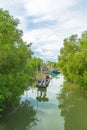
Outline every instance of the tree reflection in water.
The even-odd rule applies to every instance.
[[[7,113],[9,114],[3,115],[3,116],[0,120],[0,127],[1,127],[5,128],[2,130],[30,130],[31,128],[32,127],[37,125],[37,122],[38,120],[36,116],[36,110],[33,109],[33,105],[32,107],[29,100],[28,102],[26,99],[26,101],[21,103],[14,111]]]
[[[47,88],[37,88],[37,97],[36,98],[39,102],[44,101],[49,101],[49,100],[46,96],[47,92]]]
[[[61,92],[58,96],[59,103],[58,108],[61,109],[61,116],[63,116],[65,121],[64,128],[65,126],[65,130],[87,130],[87,97],[86,97],[82,94],[81,90],[77,90],[79,89],[75,86],[67,82],[65,82],[62,89],[61,88]]]

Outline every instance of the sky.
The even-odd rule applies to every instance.
[[[63,48],[63,40],[68,37],[74,34],[82,35],[81,34],[81,33],[87,30],[87,0],[11,0],[0,0],[0,8],[3,8],[4,10],[8,10],[10,14],[11,15],[15,18],[18,18],[20,21],[20,23],[18,27],[20,29],[23,31],[23,40],[27,42],[28,43],[33,43],[31,48],[34,53],[35,56],[38,57],[42,58],[45,61],[57,61],[58,59],[58,55],[60,54],[60,50],[62,46]]]

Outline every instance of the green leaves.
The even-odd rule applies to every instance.
[[[35,76],[35,64],[32,60],[32,54],[33,54],[31,50],[31,44],[29,44],[25,43],[22,39],[22,31],[17,28],[19,21],[18,19],[15,19],[11,16],[10,16],[8,11],[3,11],[3,9],[0,9],[0,104],[1,104],[0,108],[3,109],[8,106],[10,106],[15,105],[24,91],[26,89],[34,82],[35,78],[31,78]]]
[[[77,35],[73,35],[70,37],[64,40],[64,46],[65,47],[61,48],[60,52],[60,56],[58,58],[59,61],[58,64],[61,70],[62,73],[63,71],[63,73],[68,80],[75,83],[76,84],[77,84],[82,88],[86,90],[87,89],[86,85],[87,87],[87,73],[86,75],[87,69],[87,31],[86,31],[82,33],[81,38],[78,38]]]

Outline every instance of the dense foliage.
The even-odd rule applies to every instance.
[[[87,91],[87,31],[85,31],[85,33],[84,31],[79,39],[77,35],[73,35],[68,38],[64,40],[64,47],[61,48],[59,57],[58,58],[58,65],[62,73],[65,75],[66,79],[67,79],[72,82],[76,84],[82,88],[83,89]]]
[[[49,70],[59,69],[58,68],[58,63],[56,62],[48,61],[47,64],[49,68]]]
[[[18,19],[14,19],[12,15],[11,17],[8,11],[3,11],[3,9],[0,9],[0,111],[1,111],[8,106],[12,106],[16,104],[19,99],[20,95],[23,94],[24,90],[28,88],[34,82],[36,77],[35,78],[36,69],[35,65],[36,65],[34,62],[34,58],[32,58],[31,44],[27,44],[23,41],[22,36],[22,31],[18,29],[19,20]]]

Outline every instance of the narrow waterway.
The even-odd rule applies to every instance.
[[[36,89],[30,89],[29,91],[25,91],[24,95],[22,97],[22,101],[23,101],[27,100],[31,102],[31,106],[33,106],[33,109],[36,110],[36,125],[31,128],[31,130],[54,130],[52,129],[59,130],[57,129],[62,130],[64,130],[64,121],[63,117],[60,116],[61,110],[58,109],[58,104],[57,95],[60,91],[61,86],[63,83],[63,77],[59,75],[59,76],[51,80],[51,81],[48,88],[46,89],[39,89],[39,91],[36,87]]]
[[[24,95],[22,95],[20,105],[15,110],[5,114],[0,120],[0,130],[87,130],[87,98],[79,91],[73,87],[68,83],[64,83],[64,80],[62,75],[58,75],[58,76],[52,79],[47,89],[38,89],[36,88],[32,89],[32,88],[24,92]]]

